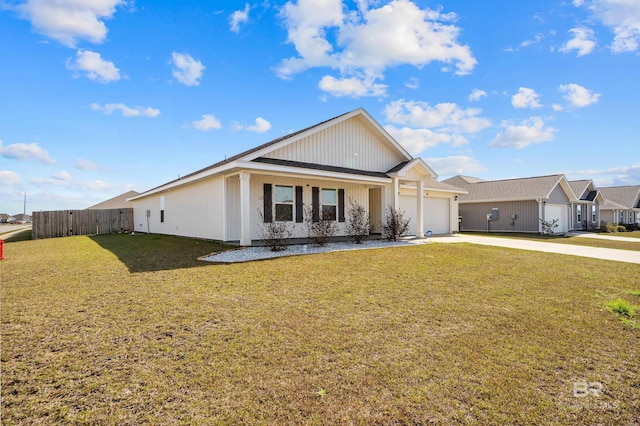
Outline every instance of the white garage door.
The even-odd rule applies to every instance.
[[[424,232],[431,231],[433,235],[440,234],[447,234],[451,232],[449,220],[450,220],[450,203],[448,198],[443,198],[425,197],[424,208]],[[408,235],[415,235],[417,227],[417,202],[416,197],[410,196],[400,196],[400,210],[404,210],[404,218],[410,219]]]
[[[556,233],[565,233],[568,231],[567,208],[565,205],[547,204],[545,208],[545,221],[550,222],[558,218],[558,226],[555,230]]]

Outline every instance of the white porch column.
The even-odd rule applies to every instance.
[[[393,184],[393,199],[392,197],[393,203],[393,209],[395,210],[399,209],[399,179],[398,177],[394,177],[392,178]]]
[[[246,172],[240,172],[239,176],[240,182],[240,245],[245,246],[251,245],[251,219],[250,196],[250,173]]]
[[[416,238],[423,238],[424,236],[424,183],[421,179],[417,184],[417,221]]]

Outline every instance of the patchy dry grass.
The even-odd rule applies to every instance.
[[[462,244],[437,244],[305,256],[234,265],[215,265],[193,262],[193,258],[216,250],[211,243],[175,238],[120,235],[16,242],[8,244],[5,261],[0,262],[2,339],[2,424],[428,424],[632,424],[640,418],[640,330],[626,327],[605,308],[608,300],[639,289],[640,265],[578,259],[574,257]],[[602,396],[573,396],[575,382],[602,383]]]

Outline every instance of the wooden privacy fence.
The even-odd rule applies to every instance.
[[[133,219],[133,208],[122,208],[120,209],[99,209],[77,210],[45,211],[33,212],[32,219],[33,223],[32,230],[32,239],[39,239],[77,235],[93,235],[131,232],[134,230]]]

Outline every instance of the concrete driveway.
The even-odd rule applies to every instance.
[[[522,239],[516,239],[464,234],[455,234],[450,236],[434,237],[432,241],[438,243],[467,243],[483,245],[503,247],[516,249],[536,251],[578,256],[623,262],[640,264],[640,251],[625,250],[602,248],[545,242]],[[632,238],[625,238],[625,240],[632,240],[638,243],[640,249],[640,240]],[[609,237],[608,239],[615,238],[620,237]]]

